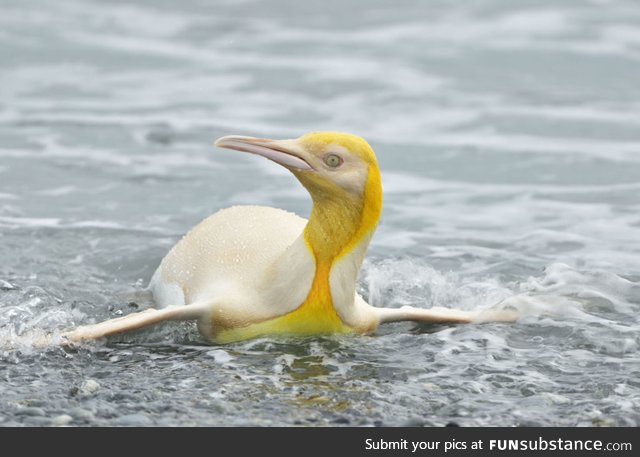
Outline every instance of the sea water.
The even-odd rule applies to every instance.
[[[0,341],[0,425],[412,425],[513,426],[640,425],[640,5],[635,1],[367,1],[90,1],[0,0]],[[401,323],[382,326],[374,335],[297,338],[264,338],[223,346],[206,345],[191,323],[173,323],[69,349],[35,349],[23,338],[127,314],[153,305],[143,289],[165,253],[191,227],[220,208],[238,204],[272,205],[308,216],[310,197],[287,171],[264,159],[212,147],[213,140],[227,133],[291,139],[311,130],[341,130],[363,135],[376,150],[382,173],[385,206],[358,282],[358,289],[372,305],[475,309],[503,302],[521,312],[515,324],[436,326]]]

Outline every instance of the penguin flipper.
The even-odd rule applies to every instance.
[[[160,309],[152,308],[120,317],[108,320],[95,324],[81,326],[72,330],[61,334],[63,343],[72,343],[98,339],[112,335],[131,331],[157,324],[162,322],[171,321],[198,320],[209,308],[209,302],[197,302],[187,305],[168,306]]]
[[[447,323],[460,324],[473,323],[496,322],[512,322],[518,319],[518,314],[507,309],[501,310],[490,309],[470,311],[440,307],[435,307],[427,309],[408,306],[404,306],[400,308],[373,308],[376,310],[380,323],[406,321],[437,323]]]

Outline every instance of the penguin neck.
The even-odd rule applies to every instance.
[[[307,246],[313,255],[318,265],[330,265],[342,256],[359,241],[363,207],[363,203],[360,201],[347,199],[342,201],[322,196],[313,199],[314,204],[307,224],[303,234]]]
[[[261,287],[266,293],[264,300],[268,303],[280,303],[283,309],[291,310],[306,307],[316,309],[320,315],[326,311],[335,316],[335,307],[348,306],[353,303],[357,278],[361,265],[381,212],[382,196],[378,168],[371,167],[361,197],[349,196],[337,189],[321,189],[306,185],[313,200],[313,208],[303,232],[275,261],[266,272]]]
[[[361,196],[355,197],[342,192],[336,193],[310,189],[313,202],[313,207],[303,234],[307,247],[314,257],[316,268],[314,283],[326,284],[329,288],[329,278],[332,268],[343,258],[350,268],[340,270],[341,274],[349,277],[340,278],[342,284],[353,284],[354,291],[360,267],[379,218],[382,202],[382,195],[378,170],[374,167],[370,170]]]

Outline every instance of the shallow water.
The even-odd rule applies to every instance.
[[[372,2],[149,1],[109,2],[88,1],[2,0],[0,22],[0,336],[5,345],[0,351],[0,425],[446,425],[640,425],[640,197],[640,7],[635,0],[589,1]],[[74,349],[33,350],[19,336],[97,321],[150,306],[142,290],[162,257],[185,231],[215,210],[234,204],[266,204],[308,215],[309,198],[293,177],[266,160],[212,147],[212,140],[224,134],[241,134],[284,138],[319,129],[345,130],[365,136],[376,150],[382,170],[386,204],[359,281],[360,291],[375,305],[447,306],[471,309],[509,299],[523,312],[518,323],[451,327],[395,324],[382,327],[375,335],[293,339],[267,338],[224,346],[207,346],[189,324],[170,324]]]

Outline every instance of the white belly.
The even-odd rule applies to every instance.
[[[259,287],[269,266],[302,234],[306,220],[294,214],[276,208],[256,206],[237,206],[218,211],[193,228],[169,251],[152,277],[149,287],[158,306],[181,305],[204,299],[233,295],[240,291],[250,291]]]

